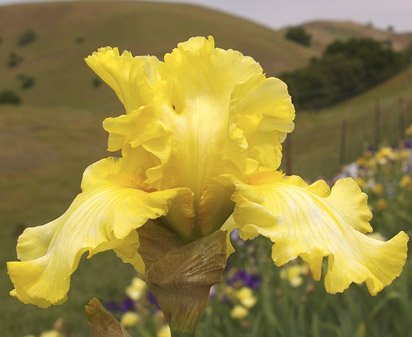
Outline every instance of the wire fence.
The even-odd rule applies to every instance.
[[[320,125],[316,122],[308,126],[302,131],[297,129],[297,134],[292,133],[287,137],[283,147],[283,156],[282,167],[286,174],[303,174],[311,178],[318,176],[333,176],[344,165],[356,159],[368,148],[377,148],[382,144],[397,146],[405,137],[405,130],[412,122],[412,97],[399,96],[397,99],[389,101],[378,99],[370,102],[368,111],[358,112],[349,107],[350,113],[342,114],[342,117]]]

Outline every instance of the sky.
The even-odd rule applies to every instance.
[[[278,28],[290,25],[295,25],[307,21],[321,19],[330,19],[351,20],[363,23],[371,22],[378,27],[385,28],[389,25],[393,25],[396,31],[412,31],[412,0],[296,0],[187,0],[183,1],[175,0],[163,0],[163,2],[180,2],[191,3],[222,10],[257,22],[273,28]],[[32,0],[0,0],[0,4],[26,2],[36,2]]]

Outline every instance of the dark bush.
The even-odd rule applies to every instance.
[[[37,36],[34,31],[31,30],[27,30],[21,34],[18,38],[18,45],[21,46],[25,46],[31,43],[35,40],[36,40]]]
[[[353,39],[346,41],[337,41],[329,45],[321,57],[312,59],[307,67],[294,71],[281,74],[280,76],[288,85],[295,104],[300,109],[318,109],[348,98],[361,92],[392,76],[406,65],[406,55],[395,52],[378,41],[367,39]]]
[[[76,44],[80,44],[84,42],[84,38],[80,36],[79,36],[77,37],[76,37],[74,41],[75,41]]]
[[[0,92],[0,104],[12,104],[17,105],[21,103],[21,98],[14,92],[10,90],[4,90]]]
[[[291,40],[305,46],[310,46],[311,42],[311,35],[307,33],[306,33],[305,29],[301,26],[298,26],[294,27],[290,27],[287,31],[285,37],[289,40]]]
[[[21,89],[26,90],[27,90],[34,86],[35,81],[33,77],[31,76],[24,75],[20,75],[19,74],[18,79],[21,83],[20,85]]]
[[[23,59],[22,56],[14,52],[11,52],[9,55],[8,61],[7,62],[7,66],[11,68],[16,67],[21,63]]]
[[[96,88],[100,87],[103,83],[101,79],[100,81],[100,79],[96,77],[96,78],[93,79],[92,82],[93,87]]]
[[[336,41],[328,46],[324,54],[326,56],[341,54],[348,59],[355,59],[359,60],[363,63],[364,73],[364,80],[367,85],[373,85],[389,77],[402,68],[402,55],[394,51],[383,44],[375,40],[364,38],[360,39],[353,39],[346,41]]]

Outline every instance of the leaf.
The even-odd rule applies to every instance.
[[[85,307],[86,314],[91,327],[91,331],[92,337],[132,337],[111,314],[105,310],[102,304],[94,297]]]

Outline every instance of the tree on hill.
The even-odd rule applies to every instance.
[[[338,41],[334,42],[328,46],[324,54],[326,58],[332,55],[341,55],[348,59],[355,59],[359,60],[363,63],[364,73],[364,79],[367,85],[372,85],[390,76],[400,69],[402,65],[400,53],[396,53],[390,48],[375,40],[364,38],[360,39],[353,39],[346,41]]]
[[[306,32],[303,26],[297,26],[295,27],[290,27],[287,31],[285,37],[289,40],[291,40],[305,46],[310,46],[311,42],[311,35]]]
[[[329,45],[321,57],[313,60],[307,67],[294,71],[281,74],[280,76],[288,85],[296,107],[303,109],[318,109],[348,98],[357,94],[388,78],[406,66],[405,55],[396,52],[381,43],[374,40],[362,38],[343,41],[336,41]]]

